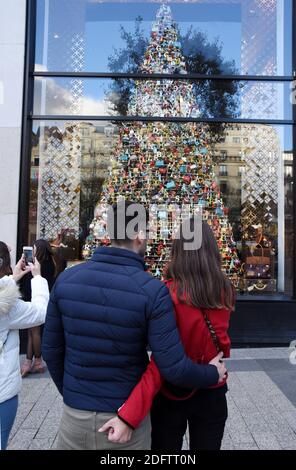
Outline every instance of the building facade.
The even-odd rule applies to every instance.
[[[295,157],[296,116],[295,109],[295,0],[289,0],[144,0],[137,2],[129,0],[12,0],[5,7],[1,18],[0,49],[1,66],[0,83],[0,168],[2,178],[0,223],[2,239],[12,246],[14,255],[38,238],[46,238],[61,248],[70,263],[84,261],[99,243],[99,206],[107,193],[136,195],[147,204],[154,201],[189,202],[203,211],[203,216],[216,230],[225,271],[236,285],[238,300],[231,326],[234,343],[265,344],[286,344],[296,338]],[[162,259],[163,242],[158,239],[155,250]],[[161,266],[152,262],[154,274],[161,275]]]

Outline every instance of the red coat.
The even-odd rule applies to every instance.
[[[217,351],[201,310],[190,305],[180,303],[177,298],[175,292],[172,292],[172,298],[174,305],[176,320],[180,335],[186,354],[195,362],[202,364],[207,364],[217,355]],[[152,356],[151,361],[143,375],[140,381],[133,390],[130,396],[118,411],[120,417],[134,428],[138,427],[151,408],[154,396],[160,391],[171,399],[175,399],[166,390],[163,386],[163,380],[160,374]],[[219,341],[220,346],[224,354],[224,358],[230,358],[230,339],[228,335],[229,322],[230,318],[230,310],[226,309],[206,309],[205,311],[213,326]],[[219,387],[224,385],[225,381],[215,386],[213,387]],[[170,287],[171,282],[167,281],[167,286]]]

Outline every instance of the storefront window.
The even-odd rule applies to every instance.
[[[41,236],[62,250],[69,262],[81,261],[90,257],[96,246],[105,243],[101,204],[115,202],[120,195],[143,203],[147,207],[166,206],[159,213],[160,225],[155,238],[148,246],[147,262],[154,276],[161,277],[168,256],[175,220],[170,206],[186,204],[202,212],[202,216],[213,228],[221,254],[223,268],[242,296],[292,294],[293,276],[293,179],[292,106],[290,100],[290,83],[282,76],[291,74],[291,0],[225,0],[154,2],[63,0],[38,0],[35,77],[34,82],[34,112],[31,157],[31,182],[28,238],[30,243]],[[79,76],[74,72],[106,72],[108,76]],[[71,72],[70,76],[55,76],[58,72]],[[262,80],[261,74],[271,76],[273,81]],[[245,75],[259,75],[253,80],[247,80]],[[209,77],[190,77],[195,72]],[[51,70],[52,76],[41,76]]]
[[[118,72],[137,72],[145,57],[151,34],[155,33],[152,25],[155,20],[162,2],[169,5],[174,19],[178,26],[178,35],[176,39],[180,44],[185,58],[185,62],[173,61],[169,64],[168,73],[180,72],[185,68],[192,73],[200,73],[212,75],[222,74],[263,75],[290,75],[292,70],[291,60],[292,54],[291,37],[292,0],[180,0],[164,2],[160,1],[106,0],[97,1],[89,0],[38,0],[36,59],[36,70],[63,71]],[[148,71],[142,68],[143,74]]]
[[[73,79],[59,78],[43,78],[37,77],[35,81],[34,114],[61,115],[118,116],[136,115],[141,116],[157,116],[161,117],[172,116],[172,105],[176,116],[207,118],[273,119],[292,119],[292,108],[290,102],[290,82],[279,82],[273,83],[254,81],[250,82],[233,80],[229,81],[215,80],[156,80],[106,79],[79,79],[79,88]],[[171,97],[171,106],[167,109],[162,99],[162,95]],[[155,82],[157,94],[153,99],[145,91],[153,89]],[[186,99],[194,102],[189,107]]]
[[[216,232],[225,270],[234,281],[241,293],[257,294],[290,293],[292,286],[292,245],[289,241],[293,235],[291,136],[291,126],[243,125],[226,125],[220,131],[226,136],[222,145],[209,124],[148,122],[133,122],[115,123],[107,122],[34,122],[34,145],[32,149],[30,217],[30,243],[40,237],[44,237],[63,250],[65,256],[71,261],[90,256],[95,247],[101,243],[100,233],[101,225],[97,212],[101,202],[113,203],[120,194],[149,206],[156,204],[186,203],[202,207],[204,217],[213,227]],[[227,165],[219,160],[221,146],[229,145]],[[156,275],[161,271],[162,264],[155,263],[154,268]],[[233,145],[233,138],[239,138],[239,143]],[[159,239],[152,245],[159,247]],[[247,134],[249,143],[244,143]]]

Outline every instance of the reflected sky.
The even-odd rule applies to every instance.
[[[262,67],[270,60],[277,69],[277,74],[291,73],[291,8],[292,0],[277,0],[277,8],[271,13],[266,6],[267,2],[248,0],[237,0],[229,2],[225,0],[202,0],[198,2],[169,2],[173,16],[179,27],[180,32],[183,36],[190,28],[204,33],[209,44],[218,39],[221,46],[221,55],[224,62],[233,61],[238,74],[242,67],[251,69],[249,73],[266,73]],[[144,1],[140,2],[98,2],[94,0],[37,0],[37,23],[36,64],[41,64],[51,70],[62,70],[65,65],[64,56],[65,41],[69,41],[69,34],[83,32],[85,44],[84,65],[83,69],[89,71],[109,71],[108,57],[123,45],[119,26],[123,26],[127,33],[133,33],[136,18],[141,16],[144,36],[148,38],[161,2]],[[242,54],[249,54],[245,49],[258,48],[257,54],[261,56],[257,64],[253,66],[251,57],[248,64],[242,64]],[[50,57],[60,49],[61,53],[60,57]],[[260,51],[260,43],[267,46],[265,51]],[[284,53],[284,68],[280,63]],[[44,36],[44,31],[48,36],[48,41]],[[247,33],[250,24],[250,37]]]
[[[198,0],[169,2],[173,17],[177,24],[181,35],[185,35],[190,28],[203,34],[207,45],[213,45],[216,40],[221,48],[221,73],[231,73],[270,74],[291,74],[291,10],[292,0],[279,0],[267,2],[259,0]],[[59,71],[67,70],[105,72],[110,71],[109,58],[122,47],[127,48],[121,37],[121,27],[129,34],[133,35],[135,30],[135,18],[142,17],[141,27],[144,39],[148,39],[159,8],[162,2],[148,1],[137,2],[129,1],[65,0],[37,0],[36,69]],[[274,105],[269,114],[263,115],[265,111],[263,100],[259,116],[267,119],[291,117],[288,86],[284,86],[280,92],[269,96],[271,103],[277,101],[279,108]],[[86,101],[86,109],[92,105],[99,106],[103,99],[103,91],[96,80],[85,80],[83,84],[83,95]],[[73,50],[72,37],[79,33],[84,41],[79,67],[73,68]],[[247,116],[245,107],[242,114],[238,103],[238,111],[243,117],[256,118],[250,106]],[[210,59],[211,47],[206,48],[207,59]],[[197,43],[196,50],[202,50],[201,46]],[[276,9],[266,6],[276,4]],[[252,94],[253,103],[258,103]],[[281,85],[274,85],[280,90]],[[118,72],[125,71],[118,68]],[[59,84],[63,88],[62,80]]]

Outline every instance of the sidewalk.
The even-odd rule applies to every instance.
[[[278,450],[282,449],[291,450],[296,450],[296,366],[289,363],[289,352],[287,348],[273,348],[271,349],[238,349],[232,351],[232,359],[228,361],[229,379],[229,391],[228,396],[229,416],[226,427],[222,448],[226,450],[248,450],[267,449]],[[8,449],[54,449],[62,410],[62,400],[47,373],[40,376],[32,375],[23,380],[23,387],[20,397],[20,403],[17,417],[10,438]],[[184,449],[188,448],[187,436],[184,441]]]

